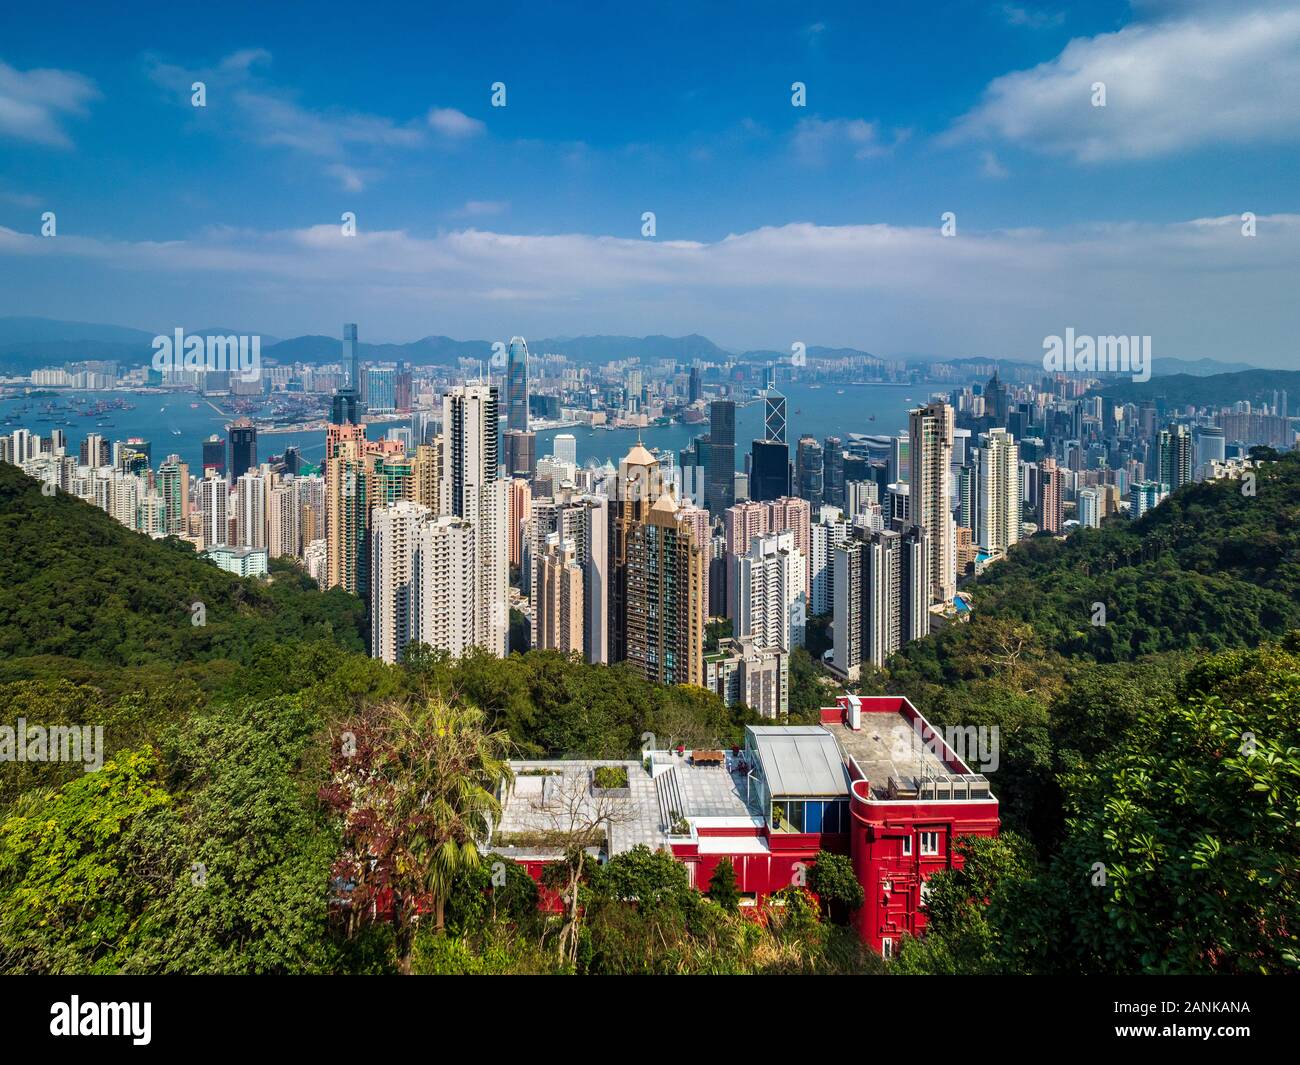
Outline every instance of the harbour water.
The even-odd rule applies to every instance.
[[[129,392],[57,392],[53,395],[0,399],[0,436],[24,427],[44,437],[57,427],[66,431],[70,450],[75,451],[87,433],[98,432],[111,441],[139,437],[150,442],[155,467],[169,454],[176,453],[196,471],[201,465],[202,441],[215,432],[224,439],[233,414],[222,410],[223,397],[201,397],[189,393],[139,395]],[[785,385],[782,389],[787,398],[787,436],[792,456],[797,439],[806,432],[819,439],[856,433],[891,436],[906,431],[908,410],[925,402],[929,392],[916,384],[872,384],[856,385]],[[696,424],[676,423],[639,430],[574,427],[538,431],[537,455],[550,454],[555,434],[567,431],[575,437],[578,463],[618,461],[640,437],[647,447],[681,451],[696,437],[708,433],[708,421]],[[324,431],[258,433],[258,455],[261,460],[295,445],[308,462],[319,463],[324,451]],[[738,408],[736,422],[737,467],[741,469],[751,441],[763,435],[764,403],[759,399]],[[81,416],[70,402],[76,397],[90,404],[100,400],[122,400],[133,409],[113,409],[94,416]],[[389,428],[405,426],[405,420],[370,426],[370,436],[381,437]],[[42,414],[45,405],[54,404],[59,410]]]

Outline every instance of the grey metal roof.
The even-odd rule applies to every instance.
[[[774,796],[836,796],[849,794],[849,779],[839,747],[833,735],[822,726],[749,726],[770,794]]]

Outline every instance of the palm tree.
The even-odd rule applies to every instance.
[[[350,887],[352,919],[382,920],[393,927],[400,970],[410,972],[415,933],[423,915],[432,912],[436,934],[444,929],[446,904],[457,872],[479,864],[479,843],[486,840],[502,815],[497,793],[513,776],[505,757],[511,743],[505,731],[488,732],[483,711],[471,706],[451,706],[438,697],[410,704],[401,701],[370,705],[342,734],[353,738],[349,749],[335,744],[330,783],[321,791],[322,799],[343,817],[344,849],[333,873]]]
[[[409,846],[424,887],[434,906],[434,931],[441,935],[445,926],[445,906],[458,871],[479,865],[478,844],[488,838],[503,813],[497,795],[501,784],[513,779],[506,757],[510,742],[506,731],[486,732],[484,712],[476,707],[453,707],[437,699],[412,709],[398,709],[395,748],[411,776],[401,798],[416,829]]]

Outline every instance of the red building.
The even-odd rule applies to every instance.
[[[905,698],[844,696],[823,712],[820,726],[748,726],[744,749],[731,752],[649,752],[646,761],[545,761],[516,763],[516,786],[504,797],[498,851],[517,854],[536,877],[550,855],[537,848],[536,840],[554,836],[561,816],[572,820],[578,797],[592,820],[606,820],[604,854],[617,854],[638,844],[668,850],[687,867],[691,883],[703,891],[720,860],[731,859],[740,891],[757,898],[805,881],[820,850],[848,855],[864,889],[865,903],[853,918],[863,940],[889,957],[903,935],[923,932],[925,880],[936,871],[961,864],[952,844],[961,834],[996,835],[999,828],[998,804],[984,775],[975,772]],[[593,770],[602,765],[626,767],[628,787],[607,791],[594,788]],[[973,742],[976,729],[954,730],[957,748]],[[991,766],[996,764],[996,749],[984,752]]]

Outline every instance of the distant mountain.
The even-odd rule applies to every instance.
[[[1152,372],[1153,376],[1166,376],[1180,374],[1195,376],[1206,376],[1217,374],[1242,372],[1255,369],[1251,364],[1238,362],[1224,362],[1208,358],[1190,360],[1173,357],[1157,357],[1153,359]]]
[[[1271,400],[1273,390],[1284,390],[1297,398],[1293,403],[1300,403],[1300,371],[1252,369],[1247,371],[1199,376],[1186,373],[1154,378],[1145,382],[1135,382],[1126,378],[1094,390],[1100,395],[1128,402],[1161,399],[1170,406],[1228,404],[1241,400]]]
[[[138,329],[114,325],[66,321],[36,317],[0,317],[0,347],[8,347],[19,343],[81,342],[149,345],[156,333]]]
[[[670,359],[685,361],[696,358],[724,361],[732,354],[707,338],[696,334],[679,337],[655,335],[640,338],[626,336],[600,335],[565,338],[550,338],[529,342],[530,352],[537,354],[560,354],[579,362],[597,362],[626,359],[637,356],[644,360]]]

